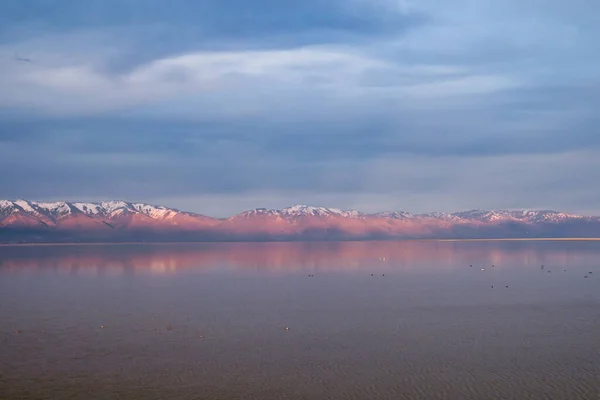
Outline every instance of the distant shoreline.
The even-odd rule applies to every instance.
[[[205,241],[183,242],[84,242],[80,242],[30,243],[0,243],[0,247],[32,247],[77,246],[102,246],[149,245],[180,245],[203,244],[244,243],[248,244],[251,243],[255,244],[264,243],[340,243],[363,242],[388,242],[392,241],[403,242],[521,242],[534,241],[538,242],[547,241],[581,241],[600,241],[600,238],[480,238],[478,239],[400,239],[378,240],[363,240],[331,241],[324,240],[322,241]]]
[[[476,242],[499,241],[600,241],[600,238],[509,238],[487,239],[431,239],[415,240],[418,241],[423,241],[446,242]]]

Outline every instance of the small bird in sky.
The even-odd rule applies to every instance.
[[[23,62],[32,63],[32,60],[28,58],[26,58],[20,57],[16,52],[15,54],[15,60],[19,62]]]

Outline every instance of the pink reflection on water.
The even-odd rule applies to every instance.
[[[0,273],[28,273],[33,274],[50,272],[64,274],[90,275],[157,274],[171,274],[187,270],[198,271],[232,270],[237,271],[264,271],[274,273],[303,273],[356,271],[361,270],[385,271],[392,269],[398,270],[450,272],[472,265],[476,268],[496,266],[493,268],[539,267],[541,263],[552,265],[594,265],[600,252],[600,243],[571,242],[556,246],[551,242],[508,243],[504,242],[470,243],[466,242],[428,242],[384,241],[380,242],[361,242],[259,243],[166,244],[118,245],[45,246],[0,247]]]

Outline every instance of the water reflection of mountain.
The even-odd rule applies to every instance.
[[[127,272],[144,273],[167,273],[184,270],[217,270],[223,268],[241,270],[262,270],[279,272],[328,271],[398,268],[414,270],[443,267],[447,269],[461,268],[470,264],[478,265],[533,266],[540,262],[563,265],[571,263],[593,264],[600,254],[600,243],[586,242],[426,242],[391,241],[387,242],[321,242],[299,243],[242,243],[131,245],[20,246],[0,248],[0,271],[5,272],[41,272],[122,274]]]

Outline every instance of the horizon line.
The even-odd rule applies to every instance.
[[[324,240],[312,241],[308,240],[300,241],[286,241],[264,240],[262,241],[179,241],[174,242],[164,241],[141,241],[119,242],[44,242],[18,243],[0,243],[0,247],[33,247],[64,246],[91,246],[116,245],[120,246],[133,245],[179,245],[202,244],[236,244],[283,243],[326,243],[329,241]],[[385,241],[390,242],[492,242],[517,241],[600,241],[600,237],[585,237],[571,238],[567,237],[547,238],[539,237],[541,238],[484,238],[462,239],[401,239],[375,240],[379,242]],[[356,243],[369,242],[373,240],[341,240],[334,243]]]

